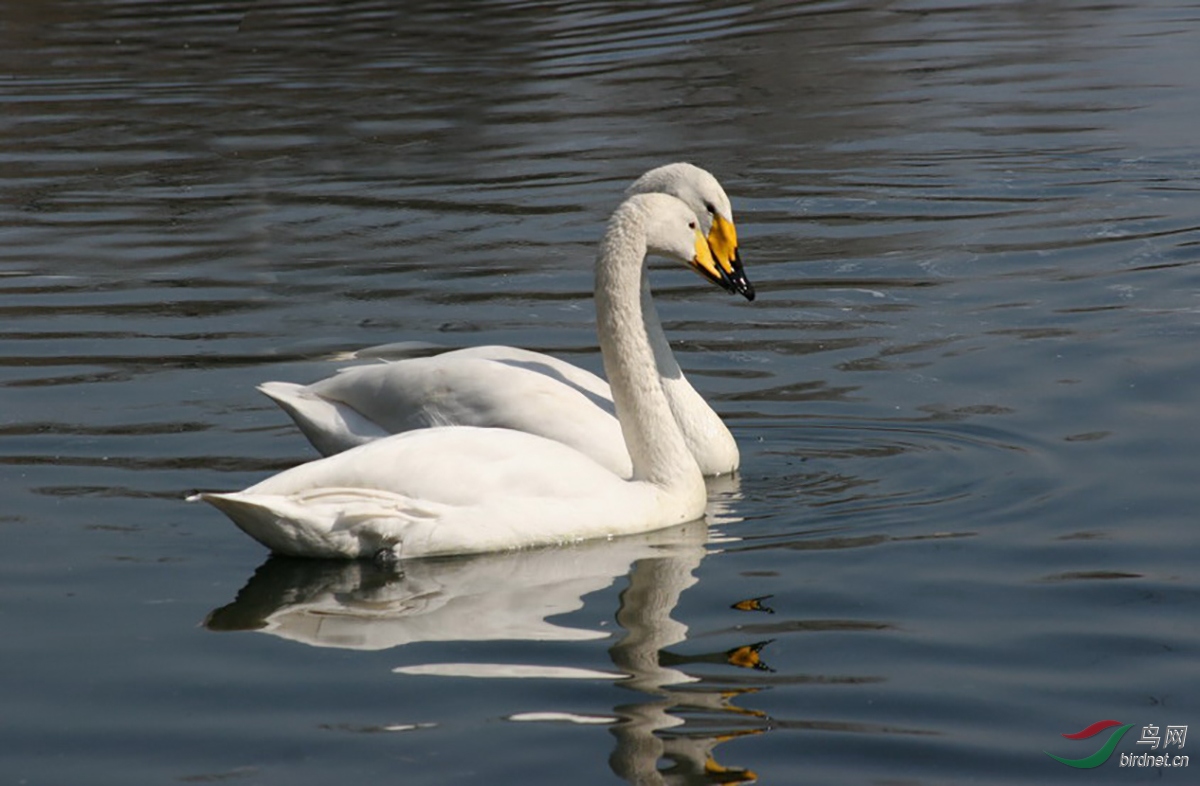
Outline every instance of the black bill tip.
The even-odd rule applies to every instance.
[[[735,252],[732,262],[733,272],[726,276],[730,291],[741,295],[748,301],[753,301],[757,295],[753,285],[746,276],[740,257],[740,252]]]

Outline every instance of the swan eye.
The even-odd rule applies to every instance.
[[[697,225],[695,221],[691,221],[688,225],[690,229],[694,229],[693,230],[697,229]]]
[[[705,207],[708,213],[712,215],[716,215],[716,209],[714,205],[710,202],[705,202]]]

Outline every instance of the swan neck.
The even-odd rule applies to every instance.
[[[682,378],[682,370],[667,339],[653,299],[648,277],[648,270],[643,263],[639,296],[643,320],[645,325],[647,338],[651,347],[659,374],[662,378],[671,379]]]
[[[728,473],[739,465],[739,454],[736,443],[723,422],[691,384],[682,370],[662,327],[652,296],[644,265],[641,292],[641,307],[647,334],[654,356],[664,393],[687,446],[705,475]]]
[[[602,241],[596,267],[596,306],[598,333],[605,370],[611,387],[617,414],[632,462],[634,479],[649,481],[658,485],[671,486],[700,480],[700,471],[680,432],[659,377],[663,359],[661,351],[655,344],[660,341],[671,366],[678,370],[653,307],[645,281],[645,258],[647,250],[643,216],[637,211],[617,211]]]

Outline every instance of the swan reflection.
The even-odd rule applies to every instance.
[[[630,691],[630,700],[602,713],[547,711],[533,706],[508,716],[509,722],[605,725],[617,740],[609,763],[615,773],[633,783],[747,783],[756,778],[751,770],[717,764],[713,752],[722,742],[767,730],[770,721],[764,713],[735,705],[736,700],[755,693],[756,687],[718,686],[688,673],[694,663],[768,671],[762,651],[767,641],[748,642],[732,650],[682,655],[669,649],[686,640],[688,627],[670,616],[682,593],[697,581],[694,574],[712,541],[704,521],[662,531],[567,548],[404,562],[400,572],[368,562],[342,563],[272,557],[261,566],[231,604],[211,612],[205,624],[212,630],[252,630],[319,647],[379,650],[417,642],[513,640],[576,641],[609,638],[614,631],[570,626],[549,619],[584,607],[584,597],[626,577],[628,584],[620,594],[615,642],[607,649],[613,667],[596,669],[564,665],[434,662],[397,667],[395,673],[460,678],[607,680]],[[728,502],[737,497],[736,482],[714,493],[709,522],[726,522]],[[700,731],[690,731],[684,717],[699,713],[707,714]],[[730,598],[727,605],[739,608],[738,598]]]
[[[575,641],[606,638],[610,632],[569,627],[549,622],[547,618],[581,609],[583,596],[606,587],[651,545],[647,538],[606,549],[588,548],[533,551],[440,560],[417,560],[403,563],[403,573],[366,561],[343,563],[272,556],[264,563],[241,591],[234,602],[209,614],[206,625],[213,630],[255,630],[314,646],[377,651],[417,642],[514,640]]]

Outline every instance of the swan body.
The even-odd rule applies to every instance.
[[[330,455],[393,433],[442,425],[466,425],[514,429],[556,440],[588,455],[623,478],[632,476],[632,464],[616,419],[608,383],[588,371],[545,354],[504,346],[485,346],[456,350],[435,356],[347,368],[333,376],[307,386],[284,382],[266,382],[258,388],[284,409],[321,454]],[[646,331],[671,409],[704,475],[721,475],[735,471],[741,462],[737,446],[726,426],[683,375],[666,338],[652,302],[648,281],[642,276],[639,298]],[[752,300],[754,293],[742,270],[728,196],[711,174],[693,165],[679,163],[650,170],[632,185],[627,193],[668,193],[686,203],[699,218],[716,260],[722,285]]]
[[[284,471],[241,492],[196,494],[222,511],[243,530],[275,552],[295,556],[360,558],[386,553],[407,557],[471,553],[546,545],[653,530],[702,518],[707,498],[703,477],[672,413],[647,332],[640,295],[647,252],[683,259],[716,283],[723,279],[693,211],[678,199],[661,193],[630,196],[614,213],[602,241],[596,267],[597,331],[615,408],[632,464],[631,479],[624,479],[587,455],[553,439],[509,429],[451,426],[414,430],[378,439],[343,452]]]
[[[201,495],[256,540],[278,554],[308,557],[371,557],[386,549],[406,557],[475,553],[536,546],[556,545],[630,532],[643,532],[702,517],[707,498],[697,469],[698,488],[681,495],[668,495],[652,484],[629,482],[561,443],[518,431],[455,426],[416,430],[390,436],[333,456],[292,468],[238,493]]]

